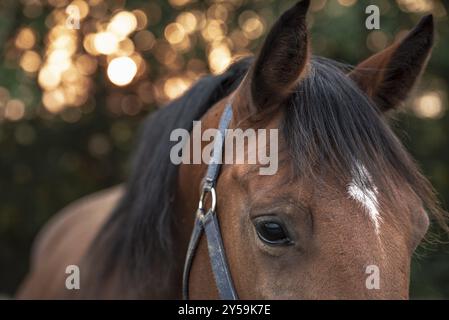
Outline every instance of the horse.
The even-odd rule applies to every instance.
[[[222,74],[202,78],[183,95],[149,116],[145,121],[133,162],[130,176],[126,183],[79,200],[55,216],[38,235],[33,246],[30,271],[16,293],[18,299],[182,299],[183,271],[207,163],[172,163],[169,152],[176,142],[170,140],[170,133],[177,127],[192,131],[194,121],[201,121],[203,131],[219,127],[220,119],[227,107],[232,109],[229,129],[275,129],[279,131],[278,151],[279,167],[274,175],[259,175],[261,163],[223,163],[215,186],[217,219],[228,270],[239,299],[408,299],[411,258],[418,244],[425,238],[431,217],[444,224],[444,212],[440,207],[433,188],[390,128],[389,115],[406,100],[426,65],[433,47],[434,23],[431,15],[425,17],[402,39],[353,67],[311,54],[310,38],[306,23],[309,1],[302,0],[282,14],[269,31],[257,56],[238,59]],[[188,274],[189,299],[216,299],[220,297],[208,251],[208,243],[204,234],[199,239]],[[65,285],[68,265],[79,266],[81,281],[78,290],[68,290]],[[209,197],[204,204],[211,206]]]

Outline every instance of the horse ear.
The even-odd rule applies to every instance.
[[[406,99],[423,70],[428,60],[433,45],[434,31],[433,15],[428,15],[421,19],[417,26],[401,41],[394,44],[364,61],[357,66],[349,75],[358,85],[361,89],[369,95],[383,113],[396,107]]]
[[[280,103],[288,96],[303,74],[308,60],[308,35],[306,23],[306,16],[310,1],[304,0],[299,2],[283,14],[274,25],[268,34],[252,68],[249,74],[250,88],[252,100],[251,105],[253,114],[274,106]]]

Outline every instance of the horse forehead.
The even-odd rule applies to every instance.
[[[263,185],[267,186],[267,181],[269,186],[276,186],[279,184],[275,182],[279,180],[279,171],[276,175],[270,176],[261,176],[259,173],[259,169],[263,166],[258,164],[234,164],[230,165],[225,165],[224,176],[227,175],[232,183],[236,183],[239,185],[249,193],[254,189],[253,186],[259,187]]]
[[[375,185],[371,184],[371,176],[363,164],[354,164],[354,173],[357,169],[361,177],[367,181],[361,184],[354,178],[348,182],[346,186],[342,186],[340,181],[329,177],[325,177],[320,181],[313,181],[310,177],[298,176],[293,174],[293,168],[287,158],[284,158],[277,174],[273,176],[260,176],[259,171],[260,165],[251,165],[247,164],[233,165],[229,172],[232,180],[239,183],[249,193],[269,195],[273,200],[280,195],[284,197],[291,196],[292,198],[309,199],[314,192],[316,195],[315,200],[317,207],[321,207],[327,203],[332,203],[331,208],[326,209],[330,214],[334,214],[338,211],[346,212],[344,216],[348,216],[348,210],[355,211],[361,218],[365,218],[370,221],[376,234],[380,234],[382,219],[380,212],[378,201],[378,191]]]

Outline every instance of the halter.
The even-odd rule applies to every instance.
[[[213,149],[213,157],[209,163],[202,190],[196,215],[194,226],[190,240],[184,267],[183,280],[183,299],[189,299],[189,278],[194,256],[203,232],[206,234],[209,256],[216,285],[221,299],[226,300],[237,300],[238,297],[234,287],[226,257],[217,215],[216,214],[216,206],[217,198],[215,188],[217,180],[221,167],[221,161],[226,130],[232,118],[232,104],[228,102],[221,117],[218,130],[219,134],[215,137]],[[208,210],[204,207],[206,197],[210,194],[211,198],[211,206]]]

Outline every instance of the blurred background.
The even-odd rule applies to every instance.
[[[272,22],[295,1],[255,0],[202,1],[194,0],[0,0],[0,295],[11,296],[27,270],[31,245],[35,234],[51,216],[73,200],[123,181],[128,171],[128,160],[141,119],[183,93],[203,74],[223,72],[235,58],[255,53]],[[377,1],[337,0],[312,0],[309,20],[314,53],[353,64],[384,48],[403,35],[425,14],[434,13],[437,24],[436,45],[428,67],[415,94],[406,104],[405,113],[399,116],[394,126],[404,143],[417,160],[438,191],[443,205],[449,203],[449,128],[448,124],[449,46],[448,4],[438,0],[381,0]],[[420,247],[413,262],[411,289],[411,298],[449,298],[449,244],[437,243]],[[365,8],[369,3],[379,6],[381,14],[381,29],[372,31],[365,29]]]

